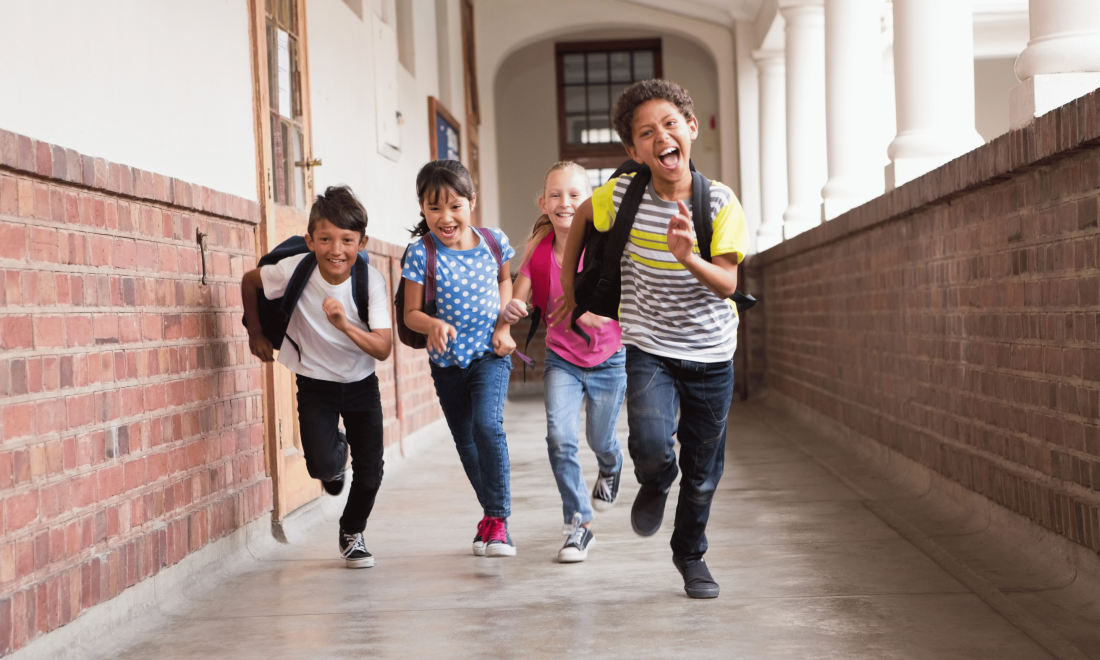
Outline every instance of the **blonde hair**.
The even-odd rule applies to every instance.
[[[521,265],[526,265],[533,255],[535,248],[549,235],[554,231],[552,223],[548,215],[542,214],[535,222],[525,243],[525,252]],[[586,192],[591,195],[592,191],[587,171],[580,165],[573,161],[558,161],[545,174],[543,188],[537,198],[544,198],[546,182],[551,174],[560,170],[567,170],[583,177]]]

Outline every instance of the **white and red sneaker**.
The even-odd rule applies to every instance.
[[[510,557],[516,555],[516,549],[507,530],[507,523],[505,519],[489,517],[486,524],[486,539],[484,551],[486,557]]]
[[[473,554],[476,556],[485,556],[485,551],[487,531],[487,523],[490,519],[488,516],[484,516],[478,524],[477,528],[477,532],[473,540]]]

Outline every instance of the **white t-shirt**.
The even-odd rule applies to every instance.
[[[328,297],[333,297],[343,305],[350,323],[363,330],[368,328],[361,320],[353,295],[353,282],[350,277],[339,285],[328,284],[321,275],[319,268],[315,267],[304,289],[289,322],[286,336],[297,344],[302,354],[288,341],[284,340],[276,360],[295,373],[320,380],[347,383],[361,381],[375,372],[376,360],[362,351],[350,338],[330,323],[322,308],[323,301]],[[384,277],[372,266],[368,266],[368,315],[371,330],[390,329],[391,323]],[[265,297],[271,299],[282,296],[296,268],[306,254],[286,258],[274,264],[262,267],[260,272]]]

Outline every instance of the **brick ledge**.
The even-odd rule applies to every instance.
[[[136,199],[156,202],[254,224],[260,222],[260,208],[257,202],[171,177],[108,161],[104,159],[81,154],[75,151],[0,129],[0,167]]]

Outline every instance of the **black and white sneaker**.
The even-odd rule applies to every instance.
[[[574,563],[583,561],[587,558],[588,550],[594,543],[594,534],[581,523],[581,515],[575,512],[572,524],[564,527],[563,534],[569,536],[558,554],[558,561],[562,563]]]
[[[594,509],[601,512],[611,509],[616,501],[620,482],[621,470],[613,473],[606,473],[601,470],[594,486],[592,493],[592,504]]]
[[[339,543],[342,557],[346,560],[346,564],[348,568],[366,568],[374,566],[374,557],[367,551],[362,533],[347,534],[341,529],[340,534]]]

